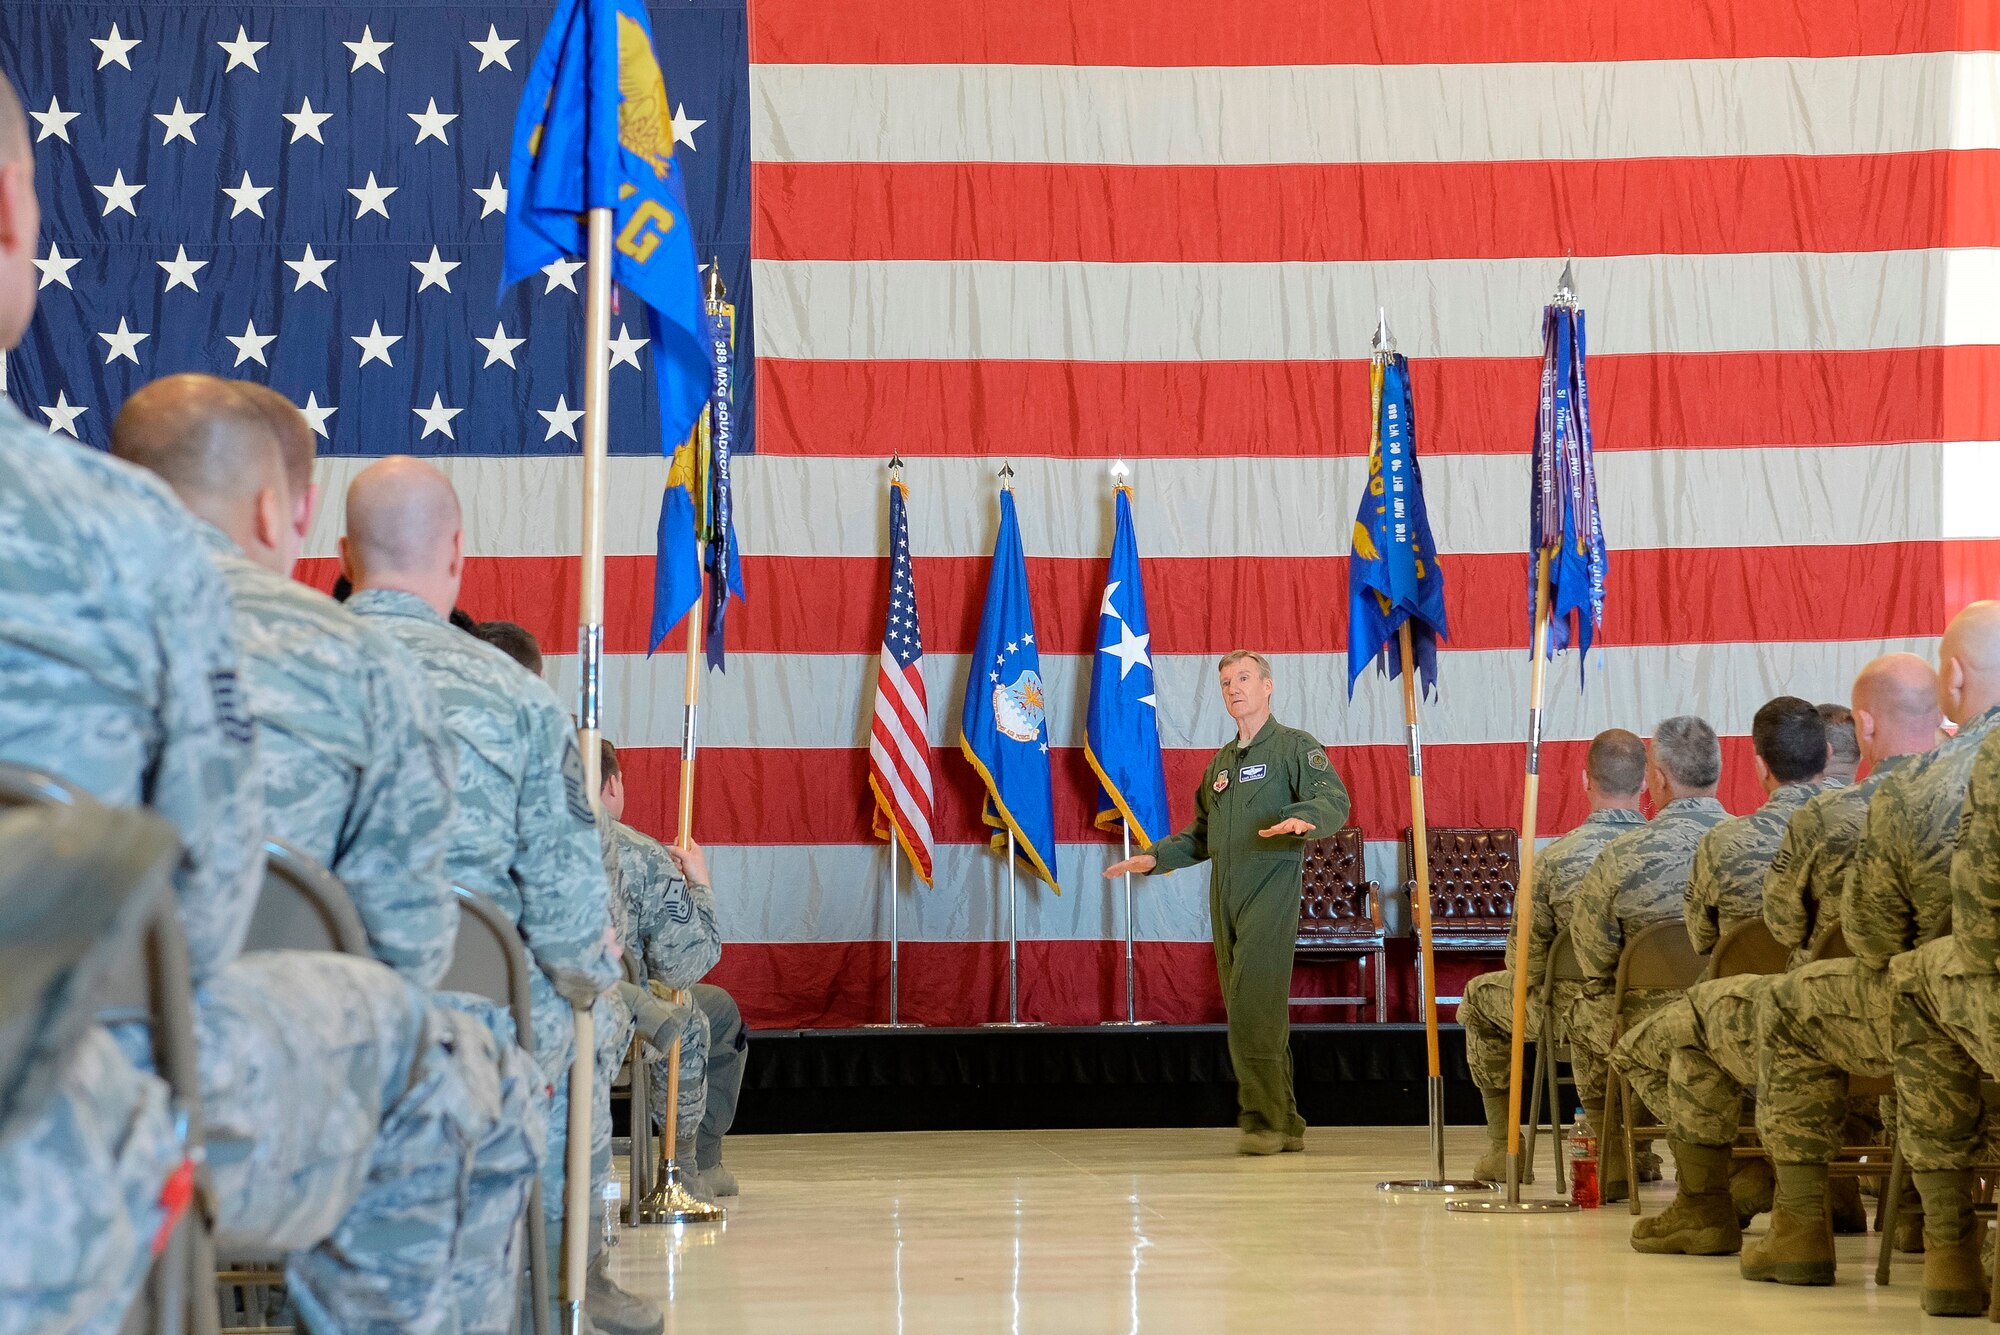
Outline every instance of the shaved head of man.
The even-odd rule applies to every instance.
[[[354,477],[346,497],[346,531],[340,542],[343,569],[356,590],[383,588],[415,594],[445,617],[455,606],[463,574],[463,532],[459,502],[450,479],[433,465],[409,456],[390,456],[371,465]]]
[[[193,513],[231,537],[251,560],[281,574],[289,574],[299,554],[301,537],[293,521],[293,507],[278,439],[264,411],[234,383],[203,374],[179,374],[156,380],[136,391],[126,402],[112,426],[112,454],[160,475]]]
[[[35,310],[38,275],[33,263],[38,247],[40,211],[35,191],[33,153],[22,105],[16,92],[4,75],[0,75],[0,353],[18,346]]]
[[[1937,701],[1943,713],[1955,723],[1964,723],[2000,703],[2000,602],[1987,600],[1968,604],[1948,625],[1939,648],[1938,689]]]
[[[249,381],[237,380],[229,382],[263,414],[279,444],[288,487],[293,503],[293,522],[302,540],[310,524],[319,495],[312,477],[316,456],[316,444],[313,432],[303,413],[284,395],[266,386]]]
[[[1867,663],[1856,677],[1851,694],[1851,705],[1857,740],[1864,759],[1872,766],[1889,757],[1925,752],[1935,744],[1940,718],[1938,674],[1921,657],[1907,652],[1880,656]]]

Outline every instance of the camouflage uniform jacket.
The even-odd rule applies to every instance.
[[[458,748],[458,817],[445,863],[452,882],[487,896],[514,920],[536,965],[560,993],[575,1002],[597,994],[619,979],[601,844],[574,730],[548,686],[500,651],[456,629],[420,598],[401,591],[368,588],[350,599],[349,610],[395,639],[418,661],[435,690]]]
[[[710,886],[691,886],[678,874],[660,842],[620,822],[614,830],[620,867],[619,886],[631,932],[626,947],[643,960],[647,977],[675,989],[687,989],[702,978],[721,958],[721,941]]]
[[[1967,794],[1962,825],[1950,866],[1954,937],[1965,960],[1988,972],[2000,971],[2000,734],[1995,734],[1980,745]]]
[[[194,520],[156,477],[28,423],[0,396],[0,682],[0,758],[56,774],[109,803],[149,805],[175,824],[187,851],[175,880],[195,978],[203,979],[239,954],[262,880],[262,785],[257,768],[254,724],[244,701],[227,592],[203,551]]]
[[[1909,758],[1884,780],[1870,801],[1863,834],[1844,892],[1841,915],[1845,938],[1854,955],[1872,968],[1885,969],[1894,957],[1952,930],[1952,855],[1975,760],[1983,742],[2000,722],[2000,705],[1963,724],[1956,735],[1926,754]]]
[[[1709,953],[1722,935],[1740,923],[1761,916],[1766,875],[1781,846],[1789,822],[1806,801],[1827,786],[1817,783],[1792,783],[1775,788],[1755,812],[1723,822],[1700,841],[1684,903],[1684,918],[1691,942],[1698,953]]]
[[[1588,871],[1608,842],[1646,823],[1638,810],[1615,808],[1591,812],[1580,825],[1535,853],[1533,894],[1533,920],[1530,937],[1528,983],[1531,997],[1540,995],[1549,951],[1557,934],[1569,924],[1574,897]],[[1516,940],[1510,931],[1506,951],[1506,967],[1516,967]]]
[[[1720,802],[1711,796],[1671,800],[1648,824],[1612,839],[1592,865],[1575,895],[1570,924],[1571,937],[1589,993],[1610,994],[1622,952],[1628,939],[1645,926],[1680,919],[1698,845],[1705,834],[1730,818]]]
[[[1867,778],[1851,785],[1830,787],[1809,798],[1792,817],[1764,883],[1763,918],[1774,938],[1792,949],[1791,967],[1807,962],[1840,921],[1840,905],[1846,879],[1860,841],[1869,801],[1887,774],[1908,757],[1896,755],[1874,766]]]
[[[319,592],[253,563],[221,531],[202,523],[203,536],[234,601],[234,620],[250,708],[259,726],[268,829],[325,866],[343,881],[368,935],[373,955],[421,987],[435,987],[449,966],[459,920],[443,864],[455,816],[456,754],[435,693],[402,647]]]

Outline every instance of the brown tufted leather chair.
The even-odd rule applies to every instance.
[[[1301,911],[1294,958],[1309,961],[1359,957],[1363,991],[1373,995],[1291,998],[1292,1006],[1372,1007],[1374,1023],[1386,1021],[1386,939],[1380,916],[1380,886],[1365,879],[1363,835],[1359,827],[1347,826],[1331,836],[1306,841],[1301,873]]]
[[[1513,828],[1428,828],[1433,948],[1444,953],[1503,953],[1511,925],[1518,870],[1519,836]],[[1412,831],[1404,828],[1401,855],[1406,874],[1405,890],[1413,897],[1416,891]],[[1440,996],[1439,1005],[1457,1005],[1463,998]]]

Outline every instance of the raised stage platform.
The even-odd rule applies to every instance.
[[[736,1130],[738,1134],[874,1131],[1226,1126],[1235,1122],[1235,1089],[1222,1026],[1157,1026],[1134,1028],[1098,1027],[783,1030],[754,1032]],[[1421,1025],[1294,1025],[1292,1047],[1301,1112],[1312,1126],[1422,1124],[1426,1110],[1424,1036]],[[1462,1029],[1450,1025],[1441,1031],[1447,1114],[1452,1122],[1479,1123],[1480,1100],[1465,1071]]]

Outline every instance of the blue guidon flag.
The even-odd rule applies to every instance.
[[[1448,638],[1442,573],[1429,524],[1417,451],[1407,358],[1391,353],[1371,366],[1373,424],[1368,479],[1354,525],[1349,572],[1349,693],[1371,660],[1392,678],[1402,672],[1398,630],[1406,623],[1410,626],[1414,659],[1425,696],[1435,693],[1438,643]]]
[[[1532,472],[1529,587],[1531,641],[1532,645],[1537,557],[1548,556],[1550,633],[1549,652],[1553,654],[1573,645],[1579,649],[1580,682],[1595,632],[1602,627],[1608,554],[1600,514],[1588,398],[1584,312],[1566,300],[1544,308],[1544,356]]]
[[[1097,828],[1114,830],[1121,821],[1129,828],[1135,847],[1145,847],[1169,834],[1169,814],[1151,654],[1151,638],[1142,573],[1132,518],[1130,488],[1117,487],[1115,536],[1099,618],[1098,648],[1094,653],[1084,752],[1099,784]]]
[[[1007,489],[1000,496],[1000,526],[993,553],[986,596],[963,705],[961,749],[980,776],[987,792],[982,818],[993,831],[991,846],[1005,849],[1009,830],[1016,838],[1016,855],[1022,867],[1060,893],[1054,860],[1055,840],[1048,717],[1023,553],[1012,491]]]

